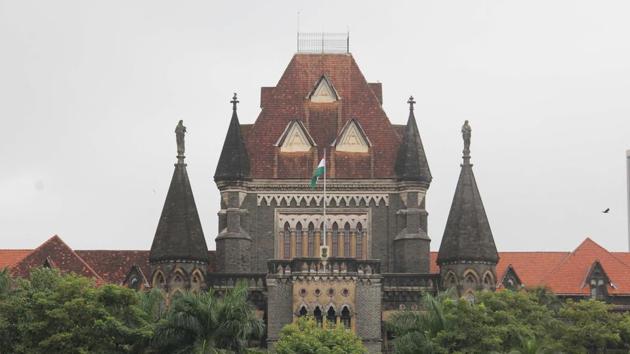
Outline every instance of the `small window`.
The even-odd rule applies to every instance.
[[[305,306],[303,304],[300,309],[298,315],[300,317],[306,316],[308,313],[308,312]]]
[[[284,258],[286,259],[290,259],[291,257],[291,232],[290,227],[288,221],[284,226],[284,242],[283,246],[284,250]]]
[[[347,223],[344,226],[344,236],[343,234],[344,239],[343,241],[344,243],[344,257],[350,257],[350,227],[349,223],[345,222]]]
[[[337,257],[339,256],[338,252],[339,246],[339,239],[338,234],[339,232],[337,223],[336,222],[333,224],[332,233],[332,255],[333,257]]]
[[[351,319],[350,312],[347,306],[345,306],[342,311],[341,314],[341,321],[344,326],[346,329],[350,329],[351,327]]]
[[[356,258],[360,259],[363,258],[363,234],[361,222],[357,224],[356,233]]]
[[[302,225],[299,221],[296,226],[296,257],[302,257],[303,252],[302,245],[303,245],[302,238]]]
[[[323,314],[319,306],[317,307],[316,307],[313,313],[316,321],[319,326],[322,326],[323,322]]]
[[[327,314],[327,322],[332,324],[336,324],[336,314],[335,310],[332,306],[328,309]]]
[[[308,240],[307,251],[308,257],[314,257],[315,242],[314,231],[314,225],[311,221],[308,226],[308,234],[307,238]]]

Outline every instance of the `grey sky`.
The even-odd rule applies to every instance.
[[[0,248],[33,248],[55,233],[76,249],[149,249],[156,227],[176,159],[174,128],[180,118],[188,128],[187,145],[188,169],[209,248],[214,249],[219,196],[212,178],[230,117],[232,91],[239,92],[241,123],[253,123],[259,111],[259,87],[275,85],[295,51],[296,14],[299,10],[302,31],[344,31],[350,27],[351,50],[368,81],[383,82],[384,107],[393,123],[402,124],[407,120],[407,96],[417,97],[416,115],[434,179],[428,193],[429,229],[433,250],[438,249],[459,172],[462,144],[459,130],[463,121],[469,118],[473,131],[471,151],[477,180],[499,250],[572,250],[587,235],[611,250],[627,250],[625,152],[630,146],[630,1],[411,1],[407,2],[279,1],[220,2],[216,1],[0,1]],[[609,206],[611,214],[600,213]]]

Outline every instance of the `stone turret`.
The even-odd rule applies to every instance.
[[[459,295],[465,295],[475,290],[484,289],[494,290],[496,283],[496,265],[498,261],[498,255],[489,223],[476,182],[470,161],[470,149],[471,129],[467,120],[462,128],[464,142],[463,161],[459,178],[438,255],[437,262],[440,267],[443,288],[456,288]]]
[[[231,102],[233,107],[231,120],[214,178],[221,193],[221,209],[219,213],[219,234],[216,239],[217,251],[217,271],[231,273],[251,272],[251,248],[252,240],[249,234],[242,226],[241,215],[245,214],[246,210],[241,208],[247,194],[242,183],[249,178],[249,158],[245,146],[237,113],[237,106],[238,102],[236,92]]]
[[[170,293],[180,290],[199,290],[205,287],[205,280],[208,264],[208,251],[187,172],[184,153],[184,136],[186,129],[181,120],[174,131],[176,132],[178,152],[175,168],[151,248],[149,259],[152,269],[151,286],[164,289]]]
[[[427,218],[428,214],[425,209],[425,196],[432,178],[417,125],[414,113],[415,100],[411,96],[408,101],[409,107],[409,117],[404,131],[395,166],[395,170],[399,180],[402,206],[397,212],[401,221],[394,242],[394,272],[407,273],[429,273],[430,238],[427,233]]]

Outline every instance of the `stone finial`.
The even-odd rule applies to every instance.
[[[183,163],[183,161],[185,157],[184,152],[185,154],[185,138],[186,128],[183,124],[183,120],[180,120],[177,125],[175,130],[177,147],[177,155],[178,163]]]
[[[232,100],[230,102],[233,106],[233,110],[235,113],[237,109],[237,105],[240,101],[237,98],[237,93],[234,93],[233,96]]]
[[[463,158],[465,163],[468,163],[470,159],[470,154],[471,132],[472,130],[469,124],[468,120],[465,120],[465,121],[461,129],[462,135],[464,142]]]
[[[413,111],[414,109],[414,105],[416,102],[413,97],[414,96],[410,96],[407,102],[408,103],[410,107],[409,106],[410,111]]]

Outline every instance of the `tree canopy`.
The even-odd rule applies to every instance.
[[[314,319],[309,317],[302,317],[295,323],[287,325],[282,329],[280,337],[276,345],[275,349],[278,354],[293,354],[297,353],[304,354],[359,354],[367,352],[361,341],[352,331],[348,330],[341,326],[330,328],[321,328]]]

